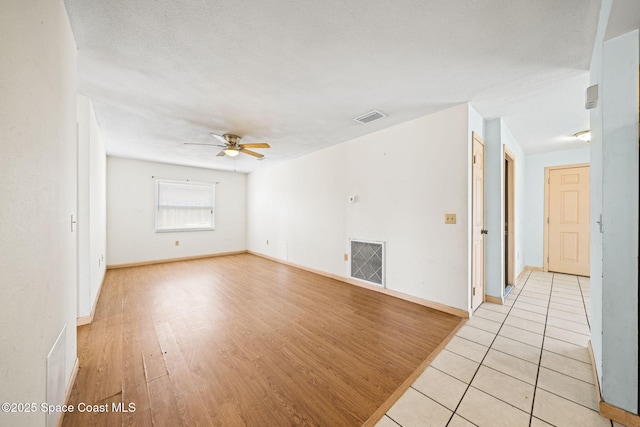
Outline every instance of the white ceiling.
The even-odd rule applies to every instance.
[[[610,17],[605,36],[605,41],[627,33],[636,29],[640,28],[640,0],[614,0],[611,9]]]
[[[588,113],[583,107],[601,0],[496,0],[492,1],[372,0],[277,1],[145,0],[65,0],[78,48],[79,91],[92,98],[108,155],[227,170],[252,171],[467,101],[486,118],[502,117],[528,154],[583,146],[570,135],[588,127]],[[208,133],[235,133],[244,137],[243,142],[268,142],[272,149],[256,150],[266,155],[264,162],[243,154],[237,158],[217,157],[216,147],[183,145],[187,142],[216,142]],[[374,109],[389,114],[385,119],[364,126],[351,119]]]

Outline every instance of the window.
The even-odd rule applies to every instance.
[[[155,228],[156,232],[207,230],[213,230],[215,225],[214,221],[215,199],[215,185],[211,183],[202,183],[156,180],[156,223]]]

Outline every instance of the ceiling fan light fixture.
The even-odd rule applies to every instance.
[[[581,131],[574,134],[574,136],[582,141],[586,142],[590,142],[591,138],[591,134],[590,130],[583,130],[585,131]]]
[[[238,155],[239,154],[239,150],[230,147],[223,150],[226,156],[234,157]]]

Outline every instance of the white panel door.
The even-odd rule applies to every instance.
[[[590,270],[589,193],[589,166],[562,169],[554,169],[549,172],[549,205],[548,228],[548,270],[558,272],[585,276],[589,276]]]
[[[484,227],[484,151],[485,147],[483,141],[474,133],[473,140],[472,181],[472,310],[477,309],[484,300],[485,289],[484,276],[484,235],[486,231]]]

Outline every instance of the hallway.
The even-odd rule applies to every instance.
[[[533,271],[527,271],[502,305],[485,302],[474,314],[432,363],[378,423],[377,427],[442,426],[535,426],[620,426],[618,424],[600,416],[588,346],[589,340],[590,279],[585,277]]]

